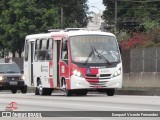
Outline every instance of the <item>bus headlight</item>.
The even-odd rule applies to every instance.
[[[77,71],[78,70],[73,70],[73,75],[80,77],[82,77],[82,76],[81,72]]]
[[[115,77],[121,74],[121,68],[119,68],[113,75],[113,77]]]

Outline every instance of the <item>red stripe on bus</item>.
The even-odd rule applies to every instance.
[[[91,74],[98,74],[98,68],[91,68]]]
[[[49,62],[49,73],[49,77],[53,77],[52,76],[51,72],[54,72],[52,71],[50,71],[50,68],[53,67],[52,62]]]
[[[95,83],[99,82],[99,79],[87,79],[88,82],[94,83],[97,82]]]
[[[53,78],[50,78],[50,88],[53,88],[54,86],[53,82]]]

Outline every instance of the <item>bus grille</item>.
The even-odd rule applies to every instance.
[[[97,76],[97,74],[86,74],[86,77],[97,77],[95,78],[100,77],[110,77],[112,75],[110,74],[100,74],[100,76]]]

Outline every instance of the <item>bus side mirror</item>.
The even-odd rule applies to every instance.
[[[24,74],[24,72],[25,71],[21,70],[21,74]]]
[[[121,54],[122,52],[122,48],[120,44],[119,43],[119,48]]]
[[[67,42],[63,42],[63,47],[62,45],[63,49],[61,50],[66,51],[67,51]]]

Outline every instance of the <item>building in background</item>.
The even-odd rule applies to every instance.
[[[104,29],[105,23],[103,19],[102,18],[102,12],[97,13],[93,12],[88,16],[89,20],[88,24],[86,28],[88,29],[86,30],[97,31],[97,30],[106,31]]]

